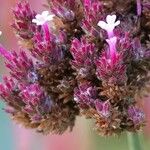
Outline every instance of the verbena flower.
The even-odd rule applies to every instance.
[[[36,131],[46,134],[50,133],[61,134],[65,132],[68,128],[72,130],[77,116],[81,114],[87,118],[94,119],[97,132],[103,135],[108,135],[119,134],[125,131],[130,131],[135,132],[140,129],[145,123],[145,117],[136,99],[141,99],[148,95],[150,90],[150,52],[149,7],[149,1],[145,0],[141,1],[137,0],[137,3],[132,3],[132,1],[128,0],[123,4],[115,0],[108,1],[102,0],[47,0],[50,10],[46,10],[40,14],[35,13],[30,7],[29,3],[25,1],[19,2],[13,11],[14,16],[13,27],[18,38],[18,42],[22,44],[20,52],[8,51],[2,46],[0,46],[0,54],[4,57],[6,66],[9,70],[10,75],[8,77],[4,76],[3,81],[0,85],[0,95],[6,104],[5,111],[11,115],[12,119],[28,128],[36,129]],[[111,11],[117,15],[109,15]],[[51,21],[53,27],[47,22]],[[137,7],[137,12],[132,9]],[[136,18],[140,16],[141,20]],[[102,21],[106,18],[106,22]],[[27,54],[26,50],[30,51]]]

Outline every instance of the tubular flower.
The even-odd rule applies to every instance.
[[[25,127],[34,129],[38,132],[45,134],[53,133],[54,134],[62,134],[68,129],[72,130],[75,124],[76,117],[82,115],[89,119],[94,119],[95,123],[95,128],[99,134],[107,136],[115,134],[119,134],[125,131],[136,132],[142,128],[145,124],[145,116],[137,101],[150,94],[150,34],[149,26],[150,22],[149,15],[149,0],[135,1],[127,0],[122,4],[122,0],[66,0],[48,0],[49,10],[45,10],[40,15],[31,10],[29,3],[25,1],[19,2],[13,11],[14,19],[12,26],[14,30],[19,42],[23,48],[21,48],[20,52],[8,51],[0,45],[0,54],[4,57],[6,66],[9,70],[9,77],[4,76],[0,88],[0,95],[2,99],[6,104],[5,111],[9,113],[13,120],[20,124],[24,125]],[[117,14],[112,16],[110,12]],[[106,18],[106,22],[102,20]]]

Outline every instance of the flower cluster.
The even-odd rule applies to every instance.
[[[85,18],[82,22],[82,27],[88,36],[93,36],[98,38],[100,33],[99,32],[97,24],[98,23],[101,18],[102,20],[102,12],[103,14],[102,4],[97,0],[92,1],[90,0],[84,0],[84,12]]]
[[[25,40],[25,39],[27,40],[32,38],[34,33],[35,32],[37,27],[32,23],[32,19],[34,18],[36,14],[35,12],[31,10],[29,3],[26,1],[22,2],[19,2],[13,10],[14,18],[14,24],[13,22],[12,26],[15,30],[17,35],[23,39]]]
[[[149,93],[150,89],[150,38],[149,25],[150,21],[149,14],[149,2],[146,0],[141,1],[137,0],[134,2],[127,0],[123,6],[116,0],[101,0],[48,0],[49,10],[45,10],[40,15],[31,10],[29,3],[25,1],[19,2],[13,12],[14,16],[14,22],[12,26],[18,38],[19,43],[22,43],[20,52],[8,51],[0,45],[0,53],[5,59],[6,66],[9,70],[10,76],[3,78],[3,82],[0,86],[0,95],[6,104],[6,108],[4,110],[12,116],[12,119],[28,128],[32,128],[44,134],[52,133],[57,134],[63,134],[69,127],[72,131],[77,116],[82,115],[95,121],[96,130],[102,135],[109,135],[118,134],[124,131],[137,132],[145,123],[145,116],[139,105],[137,100],[141,99]],[[24,49],[29,50],[28,54]],[[134,12],[132,8],[136,8]]]

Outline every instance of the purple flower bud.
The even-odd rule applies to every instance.
[[[84,0],[84,14],[85,18],[82,22],[82,27],[85,32],[89,35],[91,35],[95,37],[98,37],[99,35],[99,29],[97,27],[97,23],[100,22],[98,21],[102,19],[102,6],[101,2],[100,2],[97,0],[92,1],[90,0]]]
[[[80,88],[76,88],[74,92],[74,100],[80,105],[82,106],[80,107],[84,106],[88,106],[93,107],[94,103],[95,100],[97,96],[97,92],[96,88],[91,86],[90,83],[86,83],[88,84],[83,84],[78,87]]]
[[[33,70],[34,66],[32,60],[33,59],[28,58],[27,54],[23,51],[19,51],[21,52],[18,54],[14,51],[15,52],[10,52],[1,47],[0,48],[0,54],[6,59],[6,63],[5,61],[7,68],[11,69],[10,70],[10,73],[12,77],[16,78],[18,80],[25,80],[27,79],[27,75],[30,70]]]
[[[105,82],[114,84],[118,83],[116,84],[121,84],[125,82],[126,80],[126,66],[123,64],[122,57],[120,54],[117,54],[113,60],[109,59],[108,58],[106,53],[104,52],[100,58],[96,61],[97,71],[97,76],[99,79],[104,81]]]
[[[130,118],[133,122],[135,126],[137,126],[141,124],[141,123],[145,123],[144,122],[145,117],[143,112],[138,108],[135,106],[130,106],[128,109],[129,120]]]
[[[58,0],[52,0],[54,1],[49,1],[52,12],[57,16],[65,20],[69,21],[73,21],[75,17],[74,10],[74,9],[76,6],[75,0],[64,0],[66,1]]]
[[[99,114],[100,115],[105,118],[106,118],[110,117],[111,113],[111,105],[109,101],[101,102],[103,101],[97,100],[95,102],[95,106],[97,111]]]
[[[28,104],[32,104],[34,106],[40,104],[43,99],[44,101],[45,96],[44,92],[38,84],[32,84],[28,86],[27,86],[23,89],[22,90],[20,94],[20,95],[25,103]]]
[[[15,30],[18,35],[22,38],[25,39],[31,39],[33,37],[34,33],[38,28],[33,22],[32,24],[32,19],[34,19],[34,18],[36,14],[36,13],[32,11],[28,2],[26,1],[22,1],[24,2],[19,2],[15,8],[13,10],[14,18],[15,20],[13,24],[12,25],[12,26]]]
[[[44,24],[42,27],[43,32],[43,36],[42,34],[38,32],[34,37],[34,48],[32,50],[32,55],[43,63],[48,63],[53,64],[57,63],[62,60],[64,56],[63,57],[62,47],[60,43],[59,44],[59,39],[56,38],[55,35],[52,34],[49,29],[47,24]]]
[[[86,68],[92,68],[94,64],[94,60],[95,46],[94,44],[91,44],[86,41],[86,39],[82,39],[80,42],[78,39],[74,39],[72,42],[71,48],[70,51],[74,59],[72,62],[73,67],[77,70],[79,71],[82,67],[82,69],[84,68],[88,69]]]

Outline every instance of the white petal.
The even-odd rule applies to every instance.
[[[50,15],[48,16],[47,16],[46,20],[49,21],[53,20],[53,17],[56,15]]]
[[[37,19],[41,18],[41,16],[42,15],[38,14],[34,17]]]
[[[106,22],[109,24],[111,24],[115,23],[116,17],[116,15],[108,15],[106,18]]]
[[[115,26],[118,26],[120,24],[120,20],[119,19],[116,23],[115,21]]]
[[[2,35],[2,31],[0,31],[0,37]]]
[[[49,14],[49,12],[47,11],[43,11],[42,14],[43,17],[47,17]]]
[[[34,23],[37,23],[37,19],[32,19],[33,24]]]
[[[42,25],[41,21],[37,20],[38,19],[34,19],[31,21],[37,25],[37,26]]]
[[[105,30],[107,30],[108,23],[107,25],[107,23],[103,21],[99,21],[98,24],[98,26]]]

